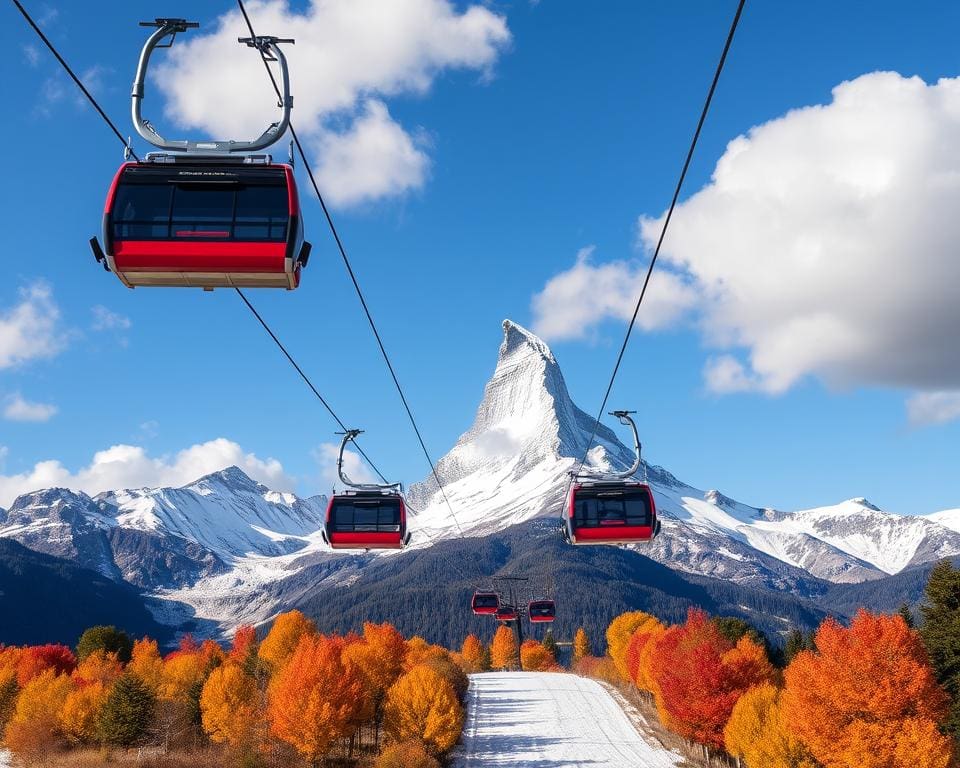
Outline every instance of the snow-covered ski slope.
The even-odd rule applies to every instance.
[[[490,766],[510,766],[518,768],[574,768],[578,766],[597,768],[672,768],[684,762],[681,756],[645,740],[626,713],[606,689],[595,681],[570,674],[556,673],[509,672],[472,675],[467,704],[467,717],[461,742],[452,756],[451,768],[486,768]]]

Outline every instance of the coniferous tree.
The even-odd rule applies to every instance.
[[[799,629],[793,629],[789,634],[783,651],[784,663],[789,664],[797,654],[803,651],[815,649],[814,632],[805,633]]]
[[[558,647],[552,631],[552,629],[546,631],[546,633],[542,642],[543,647],[548,650],[555,660],[558,659]]]
[[[156,704],[156,697],[148,686],[134,674],[128,673],[120,677],[113,686],[100,711],[97,721],[97,732],[102,742],[116,746],[128,747],[138,742],[145,736],[150,725]]]
[[[908,603],[902,603],[896,612],[902,617],[909,628],[913,629],[917,628],[913,611]]]
[[[960,570],[954,568],[951,561],[944,559],[933,568],[925,589],[925,601],[920,607],[923,622],[920,633],[938,682],[951,697],[950,712],[945,728],[955,737],[960,736]]]

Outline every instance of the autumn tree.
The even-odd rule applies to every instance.
[[[98,625],[85,630],[79,639],[76,648],[77,659],[81,662],[94,652],[98,651],[106,653],[113,653],[124,664],[130,661],[132,650],[132,641],[129,635],[113,626]]]
[[[101,708],[97,720],[97,733],[100,740],[107,744],[122,747],[129,747],[143,739],[149,728],[156,704],[156,698],[152,690],[138,677],[134,674],[127,672],[115,682]]]
[[[477,636],[473,634],[468,634],[464,640],[460,652],[465,671],[471,673],[483,671],[483,664],[484,650],[483,645]]]
[[[406,641],[406,654],[403,665],[403,670],[408,671],[414,667],[424,663],[433,658],[444,657],[447,653],[446,649],[438,645],[429,643],[423,638],[419,636],[414,636]]]
[[[951,759],[951,740],[937,729],[949,714],[948,698],[937,682],[918,634],[909,628],[900,616],[874,615],[861,609],[847,629],[830,618],[822,623],[816,635],[817,652],[805,651],[797,655],[785,671],[784,710],[791,730],[809,747],[814,757],[828,768],[947,768]]]
[[[607,653],[613,661],[621,680],[627,681],[631,679],[626,657],[626,652],[634,632],[643,625],[657,620],[649,614],[641,611],[634,611],[620,614],[612,620],[606,631],[607,647]]]
[[[584,627],[579,627],[576,631],[573,643],[573,660],[574,664],[584,658],[592,655],[592,646]]]
[[[653,649],[657,640],[666,631],[666,627],[659,621],[655,619],[644,623],[633,632],[625,656],[629,676],[638,689],[653,694],[657,691],[653,673],[657,665]]]
[[[59,644],[47,644],[24,648],[18,659],[17,680],[19,685],[23,687],[35,677],[47,670],[52,670],[58,674],[70,674],[76,666],[76,657],[67,646]]]
[[[314,636],[318,633],[315,624],[301,612],[294,610],[278,615],[266,636],[260,644],[258,651],[259,657],[270,665],[275,670],[279,670],[291,656],[304,636]]]
[[[669,627],[655,643],[656,665],[653,670],[657,708],[665,725],[683,736],[717,749],[724,747],[723,730],[737,701],[750,687],[772,681],[774,672],[763,647],[745,635],[734,645],[721,635],[717,627],[701,609],[690,609],[685,624]]]
[[[490,647],[492,668],[502,670],[515,668],[518,664],[519,659],[516,636],[514,632],[509,626],[501,625],[497,629]]]
[[[452,685],[438,673],[426,665],[419,665],[406,673],[389,689],[385,709],[385,728],[392,740],[400,742],[415,739],[422,741],[433,754],[443,754],[458,741],[463,723],[464,714]]]
[[[130,661],[126,667],[126,671],[136,674],[155,694],[159,692],[163,674],[163,661],[160,655],[157,642],[149,638],[145,638],[134,642]]]
[[[213,670],[204,684],[199,702],[203,728],[213,741],[226,744],[235,750],[242,751],[250,748],[255,736],[256,727],[261,715],[259,704],[259,691],[255,679],[246,673],[239,662],[232,660]]]
[[[251,663],[251,659],[257,655],[257,636],[255,627],[248,625],[242,625],[236,629],[232,640],[231,647],[228,656],[230,660],[248,667],[247,671],[252,673]]]
[[[95,742],[98,736],[98,720],[109,693],[109,689],[101,680],[82,684],[70,691],[59,714],[60,725],[65,736],[72,744],[89,744]]]
[[[72,687],[68,674],[58,674],[54,668],[47,668],[31,678],[23,687],[17,699],[13,714],[5,728],[4,739],[5,746],[28,763],[43,763],[59,746],[62,740],[59,716]]]
[[[919,609],[923,620],[920,634],[938,682],[950,697],[950,710],[945,727],[955,738],[960,739],[960,570],[956,569],[949,560],[942,560],[933,568],[925,588],[925,600]]]
[[[74,679],[81,684],[100,683],[107,688],[123,673],[123,666],[119,660],[116,652],[109,652],[102,650],[95,650],[86,655],[73,672]]]
[[[353,728],[358,713],[364,706],[364,680],[360,671],[352,665],[344,663],[342,656],[344,642],[342,638],[330,637],[304,632],[296,648],[275,677],[270,687],[268,713],[272,731],[277,737],[290,744],[305,758],[316,766],[323,757],[334,740],[349,735]]]
[[[13,714],[19,692],[19,687],[16,680],[16,669],[5,669],[0,668],[0,738],[7,723]]]
[[[772,684],[764,683],[748,690],[736,703],[724,731],[724,740],[727,751],[733,756],[744,761],[748,768],[815,768],[816,764],[805,745],[790,732],[783,710],[781,691]]]
[[[520,648],[520,654],[522,669],[529,671],[546,671],[556,666],[556,660],[552,653],[539,641],[533,639],[529,639],[524,641]]]
[[[424,745],[419,741],[408,741],[391,745],[385,748],[374,764],[374,768],[440,768],[440,763],[426,751]]]
[[[363,635],[354,642],[347,643],[343,651],[344,661],[357,667],[363,676],[365,690],[364,701],[367,707],[357,715],[361,721],[373,719],[375,727],[375,738],[379,741],[380,727],[382,723],[383,705],[387,691],[399,677],[402,672],[408,651],[406,642],[397,629],[388,623],[378,624],[366,622],[363,631]]]
[[[428,659],[423,665],[428,667],[436,672],[451,684],[459,701],[464,701],[469,685],[469,679],[460,666],[454,662],[451,656],[448,654],[442,657],[436,657]]]

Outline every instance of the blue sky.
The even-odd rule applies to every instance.
[[[612,2],[596,7],[556,1],[472,4],[422,0],[451,26],[466,12],[483,22],[431,42],[427,33],[410,43],[410,60],[346,60],[340,81],[314,61],[293,72],[294,124],[304,125],[351,259],[435,459],[468,427],[495,361],[504,317],[534,328],[550,321],[533,310],[534,297],[573,268],[580,252],[591,247],[580,300],[605,264],[629,279],[644,265],[638,217],[659,217],[669,197],[735,4],[731,2]],[[105,190],[122,157],[119,145],[8,4],[2,31],[10,59],[3,91],[12,109],[4,120],[8,240],[0,284],[0,322],[39,312],[39,336],[5,358],[0,334],[0,404],[12,417],[0,421],[0,491],[20,488],[48,460],[75,474],[90,466],[94,453],[118,445],[138,447],[131,478],[190,462],[182,450],[223,437],[263,462],[263,475],[291,478],[302,493],[321,489],[322,444],[334,441],[334,426],[231,291],[128,290],[94,263],[85,242],[98,231]],[[724,222],[762,219],[746,192],[725,216],[725,192],[705,190],[675,223],[676,250],[664,265],[683,295],[663,297],[663,313],[633,338],[610,403],[637,409],[647,455],[696,487],[717,488],[742,501],[787,509],[827,504],[860,494],[895,512],[927,512],[960,505],[955,399],[960,374],[941,360],[956,355],[949,310],[933,322],[923,291],[898,311],[924,328],[907,334],[894,353],[868,339],[827,352],[763,335],[770,322],[708,292],[719,285],[745,286],[758,263],[778,265],[780,243],[801,225],[827,238],[858,237],[843,219],[830,229],[813,217],[745,241]],[[868,144],[892,119],[843,122],[865,102],[905,117],[903,130],[876,138],[879,153],[906,154],[898,174],[935,126],[948,138],[919,154],[909,181],[929,189],[942,153],[949,156],[949,107],[932,107],[911,123],[911,104],[947,103],[932,84],[958,75],[955,47],[960,7],[934,2],[871,4],[869,14],[853,4],[749,2],[682,198],[704,189],[731,139],[801,107],[831,103],[833,87],[879,70],[923,78],[912,97],[870,78],[851,97],[851,109],[815,125],[756,135],[750,151],[762,169],[737,167],[731,181],[770,187],[796,170],[790,153],[848,156],[831,127],[850,125],[853,145]],[[428,473],[315,201],[304,191],[304,217],[315,249],[300,291],[251,293],[252,298],[345,421],[368,430],[364,446],[388,475],[413,483]],[[104,2],[77,4],[26,2],[123,131],[129,131],[129,84],[144,35],[134,16]],[[615,306],[548,337],[576,402],[592,414],[599,404],[625,326]],[[885,297],[876,276],[914,267],[940,277],[949,307],[951,241],[924,244],[933,227],[908,221],[887,240],[918,242],[905,265],[895,249],[859,259],[853,244],[842,276],[854,289],[822,300],[856,305],[861,291]],[[223,123],[223,116],[185,103],[200,75],[186,63],[167,72],[176,83],[149,92],[147,112],[177,137]],[[229,2],[179,2],[155,11],[194,18],[210,36]],[[271,107],[244,97],[237,125],[266,125]],[[829,293],[836,257],[797,302]],[[860,220],[888,222],[892,197],[883,192]],[[385,139],[385,157],[364,157],[364,126]],[[209,36],[194,58],[211,68],[224,46]],[[933,416],[909,419],[907,403],[922,396]],[[864,362],[863,344],[879,359],[909,358],[898,368]],[[351,77],[358,82],[343,102],[327,96]],[[717,359],[732,364],[719,379],[708,374]],[[280,11],[251,4],[255,22]],[[308,10],[309,2],[295,2],[287,16]],[[205,457],[232,456],[222,444]],[[949,182],[943,200],[959,196]]]

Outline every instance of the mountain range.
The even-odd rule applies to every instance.
[[[443,493],[432,476],[408,490],[414,544],[402,553],[332,553],[320,539],[326,496],[301,497],[268,489],[232,466],[182,487],[113,490],[91,496],[59,487],[24,494],[0,514],[0,537],[93,571],[100,577],[137,588],[154,617],[165,625],[206,634],[226,634],[240,622],[263,623],[284,608],[304,606],[330,629],[350,629],[362,619],[399,614],[383,597],[382,584],[399,580],[389,591],[420,590],[409,598],[405,630],[437,635],[430,604],[465,605],[468,591],[498,573],[517,573],[520,560],[542,594],[578,572],[581,585],[610,593],[621,607],[659,606],[669,619],[692,603],[743,615],[777,633],[787,625],[811,626],[829,610],[844,616],[857,605],[916,599],[917,574],[940,558],[960,555],[960,509],[925,515],[900,515],[881,510],[862,497],[810,510],[787,511],[743,505],[718,491],[693,488],[663,468],[644,462],[638,474],[651,483],[664,530],[654,543],[628,548],[561,546],[557,517],[571,471],[597,432],[587,460],[591,467],[621,469],[632,464],[633,454],[606,425],[598,423],[573,403],[554,355],[542,340],[512,321],[505,321],[496,366],[471,426],[437,465]],[[444,634],[473,620],[445,623]],[[421,574],[416,581],[405,581],[404,574]]]

